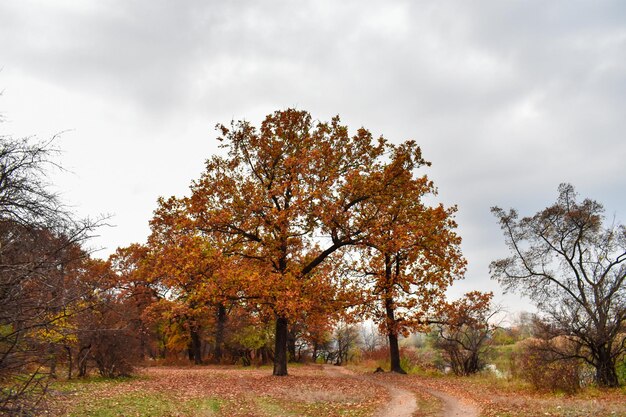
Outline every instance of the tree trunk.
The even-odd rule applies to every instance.
[[[265,346],[264,346],[258,349],[258,356],[260,359],[260,364],[263,365],[267,364],[271,361],[273,361],[273,357],[270,350]]]
[[[71,347],[69,346],[64,346],[65,349],[67,353],[68,361],[68,375],[67,379],[70,380],[72,379],[73,363],[72,358],[72,354]]]
[[[193,360],[194,364],[198,365],[202,364],[201,340],[199,332],[196,328],[190,331],[191,340],[189,348],[189,356],[190,360]]]
[[[388,336],[390,351],[391,371],[402,374],[406,374],[406,371],[402,369],[400,362],[400,353],[399,348],[398,339],[397,335],[392,332],[388,332]]]
[[[319,345],[317,341],[315,341],[313,347],[312,358],[312,362],[315,363],[317,362],[317,358],[318,354]]]
[[[217,321],[215,335],[215,343],[213,359],[214,363],[220,363],[222,360],[222,354],[223,356],[222,348],[224,336],[224,331],[226,320],[227,320],[226,309],[223,304],[219,304],[217,308]]]
[[[288,341],[287,345],[288,349],[288,361],[293,363],[294,362],[299,362],[299,358],[297,357],[296,346],[296,339],[295,332],[291,329],[288,333]]]
[[[159,345],[159,347],[157,347],[159,356],[162,360],[163,359],[167,358],[168,353],[167,344],[167,339],[165,335],[164,334],[160,336]]]
[[[394,314],[393,300],[390,296],[385,299],[385,303],[387,326],[387,334],[389,342],[390,355],[391,371],[402,374],[406,374],[406,371],[402,369],[400,362],[400,354],[397,331],[396,328],[396,322]]]
[[[55,346],[51,343],[48,347],[48,354],[50,359],[50,363],[49,368],[50,369],[49,373],[52,378],[56,378],[57,377],[56,373],[57,357],[55,350]]]
[[[463,363],[463,375],[467,376],[476,373],[480,370],[479,367],[479,361],[478,354],[474,353],[470,353],[470,356],[465,359]]]
[[[91,345],[81,347],[79,351],[77,357],[78,377],[82,378],[87,376],[87,362],[89,358],[89,354],[91,349]]]
[[[619,386],[619,382],[616,370],[615,362],[611,355],[610,349],[605,344],[597,349],[596,381],[599,386],[606,387],[615,387]]]
[[[274,376],[287,376],[287,350],[288,328],[288,320],[284,317],[277,317],[276,321],[275,338],[274,366],[273,373]]]

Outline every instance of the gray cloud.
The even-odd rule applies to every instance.
[[[103,234],[102,244],[109,248],[144,239],[156,196],[184,193],[191,178],[198,176],[204,159],[215,150],[213,125],[235,117],[256,121],[275,109],[293,106],[310,110],[315,118],[326,119],[338,113],[352,129],[362,125],[395,141],[416,138],[434,167],[426,171],[440,188],[439,200],[460,206],[458,218],[470,267],[467,280],[459,289],[493,287],[486,274],[489,261],[506,253],[497,225],[489,213],[489,206],[516,207],[528,215],[553,202],[559,182],[571,181],[583,196],[595,197],[625,221],[624,172],[626,117],[626,6],[620,1],[515,2],[363,1],[181,1],[37,1],[11,0],[0,3],[0,68],[0,82],[6,90],[4,99],[9,117],[28,119],[32,133],[38,133],[43,119],[58,129],[77,128],[64,142],[78,178],[65,180],[71,190],[67,197],[85,209],[117,212],[119,228]],[[68,119],[71,126],[57,126]]]

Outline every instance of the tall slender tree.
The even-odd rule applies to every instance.
[[[361,266],[370,292],[367,306],[373,319],[378,322],[381,330],[388,337],[390,353],[391,372],[405,373],[400,364],[399,336],[428,325],[435,315],[435,308],[444,302],[446,289],[464,273],[465,263],[459,247],[461,239],[455,232],[456,224],[453,218],[456,208],[445,208],[441,205],[430,206],[424,202],[425,198],[436,193],[434,185],[426,176],[415,177],[414,167],[429,163],[422,159],[420,148],[413,142],[407,142],[393,150],[390,160],[376,176],[380,177],[379,181],[388,184],[381,193],[367,203],[364,208],[371,211],[376,220],[366,239],[361,244]]]

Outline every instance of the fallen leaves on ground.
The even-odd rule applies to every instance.
[[[141,371],[139,377],[123,381],[100,381],[92,383],[65,383],[53,388],[53,399],[49,416],[99,415],[128,415],[124,414],[98,414],[103,407],[114,408],[116,399],[121,405],[130,398],[155,398],[166,403],[143,415],[166,416],[192,416],[196,411],[189,404],[205,399],[214,399],[220,406],[210,405],[218,410],[203,410],[204,415],[227,416],[281,416],[285,415],[325,417],[346,416],[371,416],[375,410],[388,401],[388,395],[385,389],[373,383],[332,377],[325,374],[321,367],[315,366],[291,367],[289,377],[273,377],[269,369],[244,369],[236,367],[169,367],[147,368]]]
[[[123,380],[96,380],[61,382],[53,385],[49,415],[56,417],[67,416],[143,416],[166,417],[214,416],[251,417],[291,416],[337,417],[342,416],[371,417],[389,401],[389,394],[380,382],[409,390],[415,394],[420,409],[414,417],[437,417],[442,410],[440,401],[428,394],[429,390],[439,391],[478,407],[481,417],[580,417],[584,416],[605,417],[626,416],[626,390],[587,390],[572,396],[537,392],[519,383],[483,377],[429,377],[383,373],[365,373],[351,374],[342,368],[330,371],[317,365],[291,367],[289,377],[273,377],[269,368],[211,367],[164,367],[146,368],[135,378]]]

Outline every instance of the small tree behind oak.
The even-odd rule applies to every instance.
[[[159,200],[159,205],[151,222],[152,232],[147,241],[153,260],[151,280],[169,289],[173,298],[184,305],[188,315],[185,326],[189,328],[190,346],[194,362],[198,364],[202,362],[201,341],[200,334],[207,323],[203,323],[203,316],[211,315],[215,322],[211,333],[214,338],[212,361],[219,364],[222,360],[223,349],[228,311],[245,297],[248,281],[254,279],[254,272],[249,270],[246,260],[225,255],[222,249],[229,246],[228,240],[220,240],[218,235],[200,233],[193,226],[184,200],[173,198]]]
[[[498,280],[506,290],[518,290],[536,302],[538,308],[550,322],[552,331],[544,337],[566,337],[578,347],[574,349],[560,350],[557,345],[554,350],[562,359],[577,358],[585,361],[596,369],[595,375],[598,385],[612,387],[619,385],[615,362],[626,353],[626,343],[623,334],[626,329],[626,229],[623,225],[604,224],[604,208],[600,203],[589,199],[578,202],[573,186],[561,183],[556,203],[532,216],[519,219],[515,209],[508,212],[496,207],[492,209],[504,231],[506,242],[512,253],[511,257],[495,261],[491,265],[492,277]]]
[[[456,208],[445,208],[441,205],[431,207],[422,200],[436,192],[434,185],[426,176],[416,178],[413,172],[415,168],[428,163],[422,159],[420,148],[414,142],[408,141],[394,149],[389,161],[381,171],[371,175],[380,183],[386,184],[384,191],[366,203],[364,209],[371,211],[376,220],[361,247],[360,269],[365,278],[365,287],[370,289],[366,306],[369,316],[378,323],[381,332],[387,336],[389,344],[391,372],[405,373],[400,364],[399,336],[425,327],[435,315],[434,307],[444,302],[446,289],[452,284],[453,280],[461,277],[466,266],[459,247],[461,239],[455,232],[456,224],[453,218]]]

